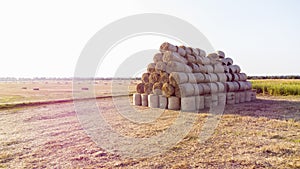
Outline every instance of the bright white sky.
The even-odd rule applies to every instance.
[[[24,1],[0,1],[0,77],[73,77],[76,63],[81,51],[88,40],[99,30],[108,24],[123,17],[141,13],[160,13],[172,15],[183,19],[197,27],[209,40],[215,49],[223,50],[228,56],[233,58],[235,63],[240,65],[243,71],[249,75],[300,75],[300,70],[299,66],[300,60],[300,1],[294,0],[254,0],[250,1],[216,0],[195,1],[191,0],[174,1],[170,0],[160,1],[156,0],[146,1],[139,0],[113,1],[76,1],[72,0],[68,1],[55,0],[47,1],[32,0]],[[141,43],[147,48],[158,49],[160,42],[166,39],[144,37],[144,39],[132,39],[125,48],[120,46],[118,51],[112,51],[108,58],[119,61],[123,57],[133,53],[131,51],[123,51],[131,45],[135,46]],[[107,61],[97,76],[112,76],[118,64]]]

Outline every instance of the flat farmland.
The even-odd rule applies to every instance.
[[[231,105],[227,105],[217,127],[210,138],[201,144],[198,140],[201,130],[209,114],[207,109],[200,113],[184,112],[195,118],[193,126],[186,136],[175,145],[171,147],[164,153],[149,157],[137,158],[130,158],[107,151],[102,145],[93,141],[86,133],[79,121],[72,101],[62,103],[21,106],[14,107],[12,103],[16,104],[61,99],[72,100],[72,81],[39,81],[37,82],[4,82],[0,83],[1,91],[0,96],[2,107],[0,111],[0,168],[7,168],[300,168],[300,98],[295,96],[284,97],[263,95],[259,95],[256,101]],[[146,138],[154,136],[167,130],[174,122],[179,115],[178,111],[165,110],[154,122],[141,124],[130,122],[120,114],[111,97],[100,97],[104,96],[110,96],[112,90],[110,81],[91,81],[95,88],[97,99],[97,105],[103,110],[102,115],[116,132],[129,137]],[[124,86],[124,81],[113,82],[113,86],[122,89],[122,86],[129,90],[118,95],[134,92],[134,86],[138,81],[131,82]],[[74,92],[83,93],[88,91],[81,89],[87,87],[85,82],[81,87],[79,83]],[[82,106],[89,112],[89,100],[79,100]],[[140,112],[149,110],[149,108],[132,106]],[[128,100],[131,105],[131,97],[121,95]],[[110,131],[102,131],[109,137]],[[4,105],[11,104],[8,108]],[[40,88],[34,91],[33,88]]]

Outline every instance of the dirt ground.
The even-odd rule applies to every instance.
[[[292,97],[288,98],[259,96],[257,101],[227,106],[218,126],[211,137],[203,143],[198,143],[199,134],[207,116],[206,112],[192,114],[197,118],[192,130],[180,142],[162,154],[144,158],[130,158],[108,152],[90,138],[83,129],[78,120],[73,103],[50,104],[30,107],[30,106],[6,109],[0,110],[0,168],[300,168],[300,99]],[[165,111],[155,124],[132,124],[120,116],[111,115],[118,110],[114,106],[111,98],[97,100],[98,106],[106,108],[102,115],[111,122],[114,129],[124,135],[132,137],[150,137],[167,129],[179,115],[177,111]],[[138,107],[136,109],[149,109]]]

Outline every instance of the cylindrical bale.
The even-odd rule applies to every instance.
[[[201,84],[203,88],[204,94],[209,94],[211,91],[210,85],[207,84],[209,83],[201,83]]]
[[[177,50],[177,54],[178,52],[181,56],[185,56],[186,54],[185,48],[184,50],[182,47],[178,47]]]
[[[200,92],[199,88],[197,83],[193,83],[195,84],[192,84],[194,88],[194,96],[196,96],[200,94],[199,92]],[[202,90],[201,92],[203,92]]]
[[[188,61],[183,57],[181,56],[176,52],[166,51],[165,53],[164,51],[163,57],[163,61],[165,62],[174,61],[182,63],[187,64]]]
[[[149,79],[150,73],[143,73],[142,76],[142,82],[145,83],[149,83]]]
[[[169,74],[165,72],[160,72],[160,77],[159,82],[164,83],[170,82],[169,81]]]
[[[239,81],[239,77],[237,73],[233,73],[232,76],[232,78],[233,76],[232,81]]]
[[[139,93],[144,93],[144,83],[140,83],[138,84],[137,84],[136,88],[136,92]]]
[[[243,91],[244,92],[239,92],[239,94],[240,96],[239,95],[240,103],[241,103],[245,102],[246,93]]]
[[[168,109],[173,110],[180,110],[180,98],[173,96],[171,97],[169,97],[168,100]]]
[[[165,43],[161,44],[160,49],[160,51],[164,52],[165,51],[171,51],[176,52],[177,51],[177,47],[167,42],[163,42]]]
[[[210,108],[212,101],[212,96],[211,95],[208,95],[204,96],[204,107],[206,108]]]
[[[217,82],[218,81],[218,77],[216,73],[208,73],[210,81],[211,82]]]
[[[168,101],[167,97],[163,96],[164,95],[159,95],[159,108],[164,109],[166,109],[168,105]]]
[[[227,65],[223,65],[224,71],[224,73],[229,73],[229,67]]]
[[[247,79],[247,75],[244,73],[239,73],[238,76],[239,76],[239,80],[242,81],[246,81]]]
[[[227,64],[228,66],[233,64],[233,60],[230,58],[224,58],[227,60]]]
[[[199,51],[199,55],[202,57],[206,57],[206,52],[204,50],[197,48],[195,48]]]
[[[189,61],[188,66],[190,66],[192,68],[192,72],[195,73],[199,73],[200,72],[200,68],[199,68],[198,64],[194,63],[190,63]]]
[[[214,94],[212,93],[218,93],[218,87],[216,83],[206,83],[209,85],[210,89],[210,93]]]
[[[193,73],[187,73],[188,79],[188,83],[197,83],[197,81]]]
[[[200,51],[198,49],[194,48],[192,48],[192,55],[196,56],[200,55]]]
[[[231,73],[226,73],[227,80],[225,81],[229,82],[233,81],[233,77]]]
[[[248,81],[244,82],[246,86],[246,90],[251,90],[252,88],[252,83]]]
[[[155,72],[155,68],[156,64],[155,63],[151,63],[149,64],[148,64],[147,68],[147,72],[150,73]]]
[[[201,110],[205,108],[204,103],[204,96],[195,96],[196,108],[196,110]]]
[[[226,58],[225,58],[221,60],[222,64],[222,65],[226,65],[226,67],[228,62]]]
[[[247,84],[244,82],[240,81],[238,82],[239,86],[239,91],[245,91],[247,88]]]
[[[227,78],[226,74],[224,73],[217,73],[218,81],[221,82],[226,82]]]
[[[223,58],[221,59],[225,58],[225,53],[224,52],[219,50],[220,51],[216,51],[217,55],[218,53],[219,58]]]
[[[163,61],[162,57],[163,59],[163,54],[161,53],[156,53],[153,57],[153,61],[154,63],[161,62]]]
[[[203,65],[206,67],[207,71],[207,73],[213,73],[213,66],[211,65]]]
[[[241,103],[240,102],[240,96],[239,92],[235,92],[235,104]]]
[[[196,59],[195,56],[188,54],[186,56],[186,60],[191,63],[196,63]]]
[[[193,96],[194,96],[195,91],[194,86],[190,83],[187,83],[183,84],[179,84],[179,85],[175,87],[175,95],[180,98],[184,97]]]
[[[145,83],[144,86],[144,93],[146,94],[150,94],[154,92],[152,92],[153,84],[151,83]]]
[[[218,104],[221,105],[225,105],[226,103],[226,93],[218,93]]]
[[[205,90],[203,85],[201,83],[199,84],[194,84],[197,85],[197,88],[199,95],[203,95],[204,94],[209,93],[209,91],[203,91]]]
[[[197,83],[201,83],[205,81],[205,77],[203,73],[194,73],[194,77],[195,77]]]
[[[167,73],[176,72],[181,72],[192,73],[192,68],[185,64],[179,62],[173,61],[171,61],[167,63],[166,70]]]
[[[186,53],[187,56],[188,54],[191,55],[192,53],[192,48],[190,47],[185,47]]]
[[[204,82],[207,83],[211,82],[210,81],[210,76],[207,74],[205,73],[203,74],[205,78]]]
[[[234,87],[234,91],[238,91],[240,87],[238,82],[232,82],[232,83]]]
[[[166,70],[166,64],[167,63],[163,62],[159,61],[161,62],[157,62],[155,67],[155,71],[158,72],[165,72]]]
[[[226,82],[226,86],[227,92],[234,92],[235,91],[235,87],[233,83],[234,82]]]
[[[219,59],[219,57],[217,53],[210,53],[210,55],[209,53],[207,57],[210,58],[214,59],[215,60]]]
[[[150,74],[149,79],[149,83],[152,83],[153,84],[159,81],[160,77],[160,74],[155,72],[154,72]]]
[[[240,73],[241,72],[241,68],[237,65],[234,65],[236,72],[236,73]]]
[[[189,97],[185,97],[181,98],[181,110],[184,111],[196,111],[196,101],[195,96],[191,96]]]
[[[139,93],[134,93],[133,96],[133,105],[140,106],[141,106],[141,102],[142,104],[141,99],[141,94]],[[251,93],[250,95],[250,100],[251,98]]]
[[[141,94],[142,106],[148,106],[148,95],[146,94]]]
[[[211,64],[210,59],[209,58],[200,56],[201,57],[197,57],[196,60],[198,64],[207,65],[207,64]]]
[[[233,92],[230,92],[226,93],[226,104],[235,104],[235,93]]]
[[[164,83],[162,87],[162,94],[167,97],[169,97],[175,94],[175,89],[173,85],[172,87],[172,85],[168,83]]]
[[[245,92],[245,102],[250,102],[251,100],[251,95],[252,91],[250,90],[246,91]]]
[[[230,74],[231,73],[236,73],[237,71],[235,66],[234,65],[229,65],[231,66],[228,66]]]
[[[213,68],[214,73],[224,73],[224,66],[223,68],[222,64],[215,64],[214,63]]]
[[[225,92],[225,87],[224,83],[220,82],[216,82],[216,83],[218,87],[218,92]]]
[[[199,69],[199,72],[202,73],[207,73],[207,68],[203,65],[199,63],[198,65]]]
[[[188,81],[188,77],[187,73],[177,72],[171,72],[169,76],[169,81],[171,85],[175,86],[179,84],[187,83]]]
[[[149,95],[148,96],[148,107],[155,108],[159,108],[159,104],[158,95],[151,94]]]
[[[152,91],[153,89],[153,94],[160,95],[162,94],[162,89],[163,83],[159,82],[157,82],[153,84],[153,88]]]
[[[256,99],[256,93],[257,91],[256,90],[252,90],[251,97],[251,101],[255,101]]]

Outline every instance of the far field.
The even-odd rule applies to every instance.
[[[186,113],[196,118],[192,129],[180,142],[166,152],[155,156],[143,158],[127,158],[107,151],[97,144],[87,135],[78,121],[73,102],[14,107],[14,104],[61,99],[72,99],[72,82],[39,81],[39,82],[0,83],[0,103],[4,109],[0,109],[0,168],[125,168],[258,168],[300,168],[300,98],[296,96],[281,96],[259,95],[257,101],[231,105],[227,105],[218,125],[210,139],[203,143],[198,142],[199,134],[204,123],[209,115],[207,110],[200,113]],[[166,130],[178,116],[178,111],[167,110],[153,123],[140,124],[129,122],[119,114],[111,97],[97,99],[98,106],[105,111],[102,114],[116,131],[126,136],[146,138],[156,135]],[[104,81],[90,82],[96,86],[96,96],[111,95],[110,82]],[[83,105],[88,113],[90,100],[82,100]],[[90,92],[82,89],[87,86],[83,85],[75,90],[79,93]],[[130,82],[129,93],[133,91],[135,82]],[[141,112],[150,108],[133,107]],[[119,81],[114,84],[120,89],[123,83]],[[109,136],[109,131],[101,131]],[[32,89],[39,86],[39,90]],[[14,102],[9,106],[5,105]]]

